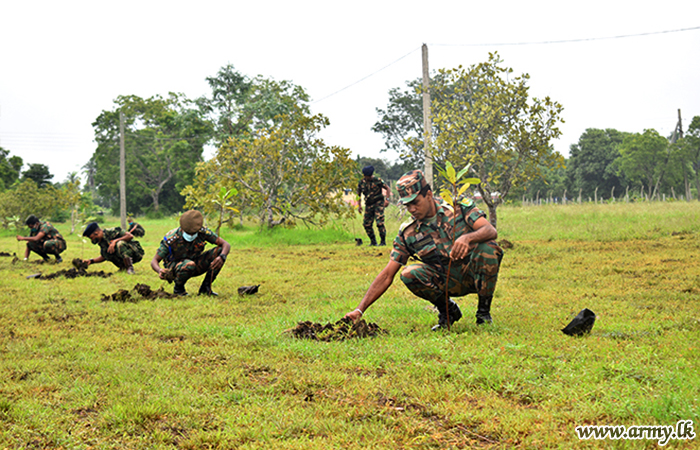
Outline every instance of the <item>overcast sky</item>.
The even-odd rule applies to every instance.
[[[117,95],[151,96],[172,91],[194,98],[210,93],[205,79],[230,62],[243,74],[291,81],[305,88],[312,98],[312,112],[325,114],[332,122],[323,135],[327,144],[348,147],[356,155],[395,159],[395,155],[380,152],[384,140],[370,129],[377,119],[376,108],[386,108],[389,90],[421,76],[421,44],[428,44],[430,69],[451,68],[487,61],[489,52],[499,51],[504,66],[513,68],[516,74],[529,73],[532,97],[549,96],[564,106],[562,136],[553,146],[567,157],[569,148],[587,128],[611,128],[635,133],[652,127],[665,136],[673,131],[681,108],[685,127],[700,110],[700,2],[696,0],[636,1],[424,1],[240,1],[35,1],[27,2],[0,0],[0,145],[26,162],[46,164],[59,182],[70,172],[79,171],[95,151],[92,123],[102,110],[112,110]]]

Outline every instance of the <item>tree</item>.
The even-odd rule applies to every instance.
[[[51,185],[47,185],[43,188],[39,188],[32,178],[26,178],[12,188],[4,192],[0,193],[0,220],[2,220],[5,228],[9,225],[10,219],[14,218],[15,225],[22,223],[31,213],[41,218],[47,218],[57,212],[61,205],[61,197],[59,192]]]
[[[579,192],[586,197],[593,197],[597,189],[599,198],[608,198],[612,192],[622,193],[626,186],[624,181],[616,166],[616,160],[620,155],[618,147],[628,133],[621,132],[614,129],[587,129],[580,137],[578,143],[570,145],[570,157],[567,165],[568,185],[570,193]]]
[[[259,76],[251,79],[236,70],[233,65],[230,64],[221,68],[215,77],[207,77],[206,79],[211,89],[211,96],[198,98],[197,103],[201,111],[214,125],[214,144],[218,147],[224,144],[228,139],[249,136],[257,130],[264,129],[274,124],[278,118],[292,113],[295,108],[302,108],[304,113],[308,113],[308,94],[300,87],[288,81],[277,81]]]
[[[411,169],[419,167],[423,167],[425,159],[424,152],[424,125],[422,97],[423,90],[422,85],[422,78],[406,81],[406,88],[393,88],[389,90],[389,101],[386,109],[376,108],[379,119],[372,127],[372,131],[382,134],[385,142],[385,148],[380,151],[384,152],[390,150],[398,152],[404,161]],[[449,90],[449,86],[444,86],[444,77],[442,72],[431,76],[431,95],[435,96],[435,85],[442,85],[443,91]],[[433,137],[441,131],[433,123]],[[438,165],[444,161],[437,161]]]
[[[103,111],[93,124],[98,147],[93,156],[94,167],[88,167],[90,171],[94,170],[94,178],[99,193],[109,206],[116,206],[119,193],[119,113],[124,112],[125,125],[127,192],[127,209],[137,213],[146,208],[159,212],[165,203],[167,210],[173,211],[182,207],[184,199],[178,192],[193,180],[196,163],[201,160],[204,145],[211,139],[211,124],[203,118],[199,109],[191,107],[191,102],[181,95],[171,93],[167,99],[157,96],[145,99],[135,96],[119,96],[116,101],[117,105],[112,111]]]
[[[671,155],[669,141],[652,129],[648,129],[641,133],[635,133],[625,136],[619,148],[620,154],[618,162],[621,173],[632,182],[638,182],[647,192],[648,198],[654,198],[658,191],[659,186],[665,175]]]
[[[22,181],[29,179],[33,180],[39,188],[45,187],[51,185],[50,180],[55,176],[50,173],[49,169],[46,165],[42,164],[29,164],[28,169],[22,173]]]
[[[192,186],[192,190],[210,193],[220,180],[229,180],[235,184],[240,195],[244,195],[248,204],[254,206],[261,222],[271,228],[280,223],[295,219],[314,224],[323,223],[330,214],[351,214],[351,210],[342,200],[342,189],[353,176],[355,165],[350,158],[350,150],[334,146],[329,147],[315,135],[329,123],[322,115],[308,116],[299,107],[293,114],[278,118],[273,126],[255,131],[249,138],[231,138],[219,148],[215,157],[206,163],[206,178],[212,184],[212,188]]]
[[[8,188],[19,180],[20,172],[23,165],[23,161],[21,157],[17,156],[8,157],[10,152],[1,147],[0,148],[0,192]]]
[[[529,99],[528,74],[511,78],[512,69],[500,67],[498,54],[489,55],[489,60],[466,69],[461,68],[439,71],[445,81],[435,86],[432,115],[433,122],[440,132],[436,134],[433,148],[434,154],[458,167],[463,167],[472,164],[476,176],[482,182],[477,186],[488,208],[490,223],[497,225],[496,207],[503,202],[513,188],[541,175],[543,168],[562,166],[564,157],[552,150],[550,142],[561,134],[558,127],[562,106],[548,97],[542,100],[535,98]]]
[[[690,171],[695,180],[696,192],[700,201],[700,116],[694,116],[683,138],[680,139],[677,144],[678,145],[680,157],[686,167],[689,166],[690,170],[684,171],[684,175]],[[688,199],[690,199],[690,188],[686,187]]]

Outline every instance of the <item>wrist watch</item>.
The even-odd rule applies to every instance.
[[[226,254],[220,254],[219,257],[225,262],[226,262],[227,256]]]

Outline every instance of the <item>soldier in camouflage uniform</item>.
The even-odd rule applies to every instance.
[[[36,253],[43,258],[44,262],[49,262],[49,254],[55,255],[56,262],[62,262],[60,255],[67,247],[66,242],[62,236],[52,224],[47,221],[40,221],[35,215],[30,215],[26,220],[26,224],[30,229],[30,236],[26,237],[17,235],[16,237],[18,241],[27,241],[24,259],[27,260],[31,251]]]
[[[401,280],[414,294],[431,302],[439,310],[439,321],[433,330],[447,327],[461,318],[462,314],[457,304],[452,300],[447,301],[445,290],[448,268],[451,262],[448,291],[450,296],[458,297],[473,293],[478,293],[478,305],[476,315],[476,324],[492,323],[490,310],[503,252],[496,242],[497,232],[471,200],[462,200],[453,208],[440,199],[436,200],[421,171],[413,170],[402,176],[397,185],[401,200],[413,217],[412,221],[402,225],[394,243],[389,262],[372,283],[357,309],[348,313],[346,317],[357,320],[363,315],[364,311],[386,291],[401,268],[408,263],[409,256],[418,259],[422,263],[408,265],[401,272]]]
[[[357,189],[358,201],[358,212],[362,213],[361,195],[365,195],[365,210],[363,218],[363,225],[369,238],[371,246],[376,246],[377,243],[373,228],[373,222],[376,221],[377,227],[380,237],[380,246],[386,245],[386,233],[384,213],[384,209],[389,203],[388,199],[385,199],[385,192],[389,198],[391,192],[389,188],[381,178],[373,176],[374,170],[373,166],[367,166],[362,169],[363,174],[363,178],[359,181]]]
[[[131,217],[130,216],[127,220],[128,224],[127,228],[129,229],[129,233],[130,233],[135,237],[144,237],[145,235],[145,230],[142,225],[134,221],[135,220]]]
[[[96,222],[91,222],[83,232],[83,236],[90,238],[92,243],[100,247],[100,256],[91,259],[83,260],[88,266],[94,263],[100,263],[106,260],[111,262],[121,270],[126,270],[128,274],[134,274],[134,269],[133,264],[139,262],[143,258],[144,252],[139,242],[134,239],[131,233],[124,231],[119,227],[101,229]]]
[[[178,295],[187,295],[185,284],[189,279],[206,273],[199,290],[199,295],[218,295],[212,291],[211,286],[224,264],[230,251],[230,245],[224,240],[209,229],[203,226],[203,216],[199,211],[191,210],[182,214],[180,221],[180,227],[172,230],[165,235],[151,263],[152,269],[157,272],[161,279],[168,279],[168,275],[174,275],[174,293]],[[216,245],[216,247],[204,252],[206,242]],[[165,269],[161,268],[159,263],[164,260]]]

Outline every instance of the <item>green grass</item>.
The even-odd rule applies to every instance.
[[[37,271],[49,273],[69,266],[70,258],[96,256],[98,249],[76,236],[69,236],[63,264],[41,266],[0,257],[0,448],[146,448],[151,449],[252,448],[314,449],[339,448],[653,448],[653,441],[578,441],[575,425],[670,425],[689,418],[698,426],[700,387],[698,344],[700,336],[700,203],[673,203],[507,207],[499,208],[499,235],[515,244],[505,255],[493,308],[494,326],[474,326],[475,296],[458,299],[466,317],[448,333],[431,333],[436,316],[427,303],[412,296],[398,279],[364,317],[390,332],[377,338],[330,343],[295,340],[286,332],[300,321],[333,322],[354,308],[376,274],[388,261],[389,248],[355,247],[353,237],[365,238],[359,218],[323,230],[281,229],[260,233],[255,225],[222,233],[233,244],[232,254],[214,286],[221,296],[121,303],[101,302],[101,296],[142,283],[171,290],[147,266],[163,234],[177,225],[173,219],[143,222],[148,234],[141,241],[147,254],[133,277],[119,272],[110,277],[47,281],[24,278]],[[599,315],[591,335],[574,339],[559,331],[585,306]],[[18,252],[14,232],[0,232],[0,252]],[[395,234],[402,219],[393,208],[386,217],[390,236]],[[239,298],[236,287],[261,283],[259,294]],[[670,441],[670,448],[696,448],[696,441]],[[90,269],[117,272],[107,262]],[[200,279],[188,282],[188,291],[196,291]],[[57,224],[67,236],[68,224]]]

